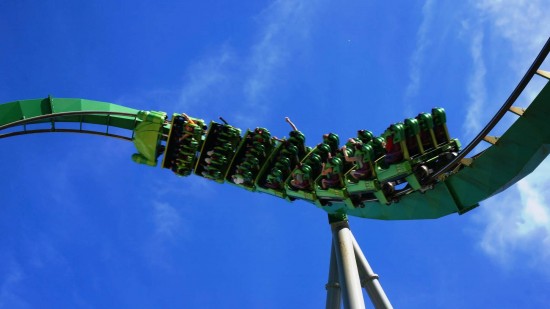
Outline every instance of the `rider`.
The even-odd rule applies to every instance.
[[[300,163],[297,167],[292,173],[291,175],[293,179],[291,181],[291,185],[296,188],[299,189],[305,189],[310,187],[310,180],[311,182],[310,176],[311,168],[309,165]]]
[[[321,175],[326,176],[321,179],[321,187],[326,190],[330,187],[336,187],[340,183],[342,171],[342,161],[337,157],[332,157],[329,155],[328,161],[322,163],[322,170]]]
[[[350,172],[351,177],[356,180],[368,177],[372,174],[371,159],[372,161],[372,148],[369,144],[365,144],[358,142],[353,144],[353,155],[351,158],[349,155],[347,149],[345,145],[341,148],[344,154],[344,157],[347,162],[355,162],[357,168]]]

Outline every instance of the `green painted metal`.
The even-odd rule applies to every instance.
[[[227,125],[211,123],[208,133],[204,132],[203,122],[189,135],[193,137],[192,149],[187,155],[193,157],[194,171],[197,175],[209,178],[221,183],[230,182],[251,191],[264,192],[288,200],[301,199],[312,203],[335,218],[350,216],[387,220],[430,219],[454,213],[464,213],[478,206],[479,202],[504,190],[534,170],[550,152],[550,85],[547,84],[532,103],[510,128],[499,138],[497,143],[473,158],[468,166],[458,164],[453,170],[442,175],[435,181],[427,182],[414,170],[416,165],[434,160],[441,155],[459,147],[458,140],[450,139],[446,124],[446,117],[442,109],[434,109],[431,114],[420,114],[416,121],[410,120],[391,126],[386,135],[392,135],[405,150],[407,138],[412,138],[411,142],[422,143],[425,149],[412,155],[410,160],[391,164],[381,164],[382,139],[366,136],[368,163],[378,158],[375,169],[379,174],[377,179],[354,181],[349,174],[358,166],[344,160],[344,154],[338,151],[338,136],[334,134],[325,135],[323,143],[312,149],[303,144],[305,137],[298,131],[292,131],[289,140],[276,140],[265,134],[267,144],[270,150],[262,154],[263,165],[245,154],[259,143],[247,140],[255,137],[249,130],[242,141],[240,130]],[[164,147],[162,143],[170,136],[174,145],[169,147],[171,152],[185,151],[185,137],[176,135],[164,112],[146,112],[108,103],[77,99],[54,99],[50,97],[45,99],[18,101],[0,105],[0,131],[17,125],[22,126],[35,123],[50,123],[54,132],[56,122],[90,123],[127,129],[133,132],[133,140],[138,152],[134,157],[135,162],[155,165]],[[343,175],[340,184],[327,189],[322,188],[323,172],[322,162],[329,162],[331,156],[343,162],[334,160],[333,164],[339,165]],[[407,180],[411,188],[388,198],[382,189],[381,179],[385,181],[398,174]],[[247,169],[253,168],[254,172],[246,185],[237,182],[232,171],[242,164]],[[303,177],[309,177],[310,185],[298,189],[292,182],[299,173]],[[189,172],[177,174],[177,157],[172,155],[169,162],[163,162],[163,167],[173,169],[177,175],[186,176]],[[211,174],[208,166],[218,163],[222,164],[216,167],[217,175]],[[285,186],[260,186],[270,181],[279,182]],[[225,160],[220,163],[214,153]],[[302,166],[294,167],[300,161]],[[230,149],[225,149],[226,143]]]
[[[22,120],[27,120],[32,123],[72,122],[93,124],[109,126],[132,130],[135,125],[135,118],[130,116],[113,115],[105,114],[100,115],[88,114],[79,115],[78,112],[94,111],[109,112],[132,114],[137,114],[138,110],[114,104],[96,101],[80,99],[54,98],[50,97],[42,99],[24,100],[16,101],[0,105],[0,126],[4,126]],[[32,121],[32,119],[41,116],[50,116],[52,117],[39,119]],[[58,116],[64,113],[75,113],[64,116]]]
[[[3,135],[8,136],[18,134],[45,132],[68,132],[91,133],[117,137],[123,137],[109,133],[109,127],[114,127],[129,130],[131,135],[127,139],[132,139],[139,153],[132,155],[134,162],[156,166],[159,148],[163,139],[163,133],[168,132],[170,127],[165,122],[166,114],[162,112],[152,112],[142,111],[110,103],[74,98],[54,98],[50,96],[43,99],[21,100],[0,105],[0,130],[21,126],[22,131]],[[106,131],[89,130],[83,129],[83,124],[88,124],[104,126]],[[56,127],[56,123],[76,123],[80,125],[71,129]],[[49,129],[37,129],[28,128],[35,124],[50,124]]]
[[[163,153],[164,149],[161,144],[163,129],[163,127],[166,123],[166,113],[153,111],[139,111],[137,115],[137,119],[141,120],[134,129],[134,137],[133,141],[138,153],[132,154],[132,160],[137,163],[144,164],[152,166],[156,166],[158,162],[157,157]]]
[[[471,166],[465,166],[457,173],[447,179],[445,183],[452,193],[460,212],[468,211],[481,201],[506,189],[533,171],[546,157],[550,151],[550,82],[543,89],[522,115],[498,140],[496,144],[490,147],[472,161]]]

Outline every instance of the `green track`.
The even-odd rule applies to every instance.
[[[0,105],[0,127],[11,125],[20,121],[27,121],[27,123],[52,123],[52,131],[55,131],[55,123],[65,122],[94,124],[121,128],[131,130],[135,128],[135,116],[139,111],[135,109],[109,103],[80,99],[62,99],[49,97],[44,99],[22,100]],[[84,114],[89,111],[102,112],[106,114]],[[117,113],[124,113],[129,115],[117,115]]]
[[[329,206],[322,206],[312,201],[316,206],[331,214],[341,214],[366,218],[389,220],[423,219],[436,218],[453,213],[464,213],[478,206],[478,203],[506,189],[533,171],[546,157],[550,150],[550,87],[548,83],[521,116],[515,122],[492,146],[469,160],[467,166],[462,164],[454,166],[454,170],[445,174],[433,183],[433,188],[423,191],[414,191],[400,197],[399,202],[387,206],[374,201],[364,202],[363,207],[350,207],[343,202],[337,202]],[[32,133],[53,132],[71,132],[97,134],[120,138],[133,141],[138,151],[133,157],[134,161],[155,166],[158,155],[157,149],[167,139],[171,126],[162,112],[147,112],[109,103],[79,99],[61,99],[48,97],[43,99],[17,101],[0,105],[0,138]],[[108,129],[114,127],[127,130],[127,136],[110,133]],[[87,124],[101,126],[102,130],[86,129]],[[72,128],[65,125],[72,124]]]

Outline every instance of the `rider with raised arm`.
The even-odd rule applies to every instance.
[[[293,131],[290,132],[288,141],[297,147],[298,147],[298,155],[300,158],[306,155],[305,137],[304,134],[298,130],[295,124],[291,121],[289,117],[285,117],[285,121],[292,127]]]

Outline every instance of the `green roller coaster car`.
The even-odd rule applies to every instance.
[[[397,123],[390,126],[383,134],[386,144],[387,154],[376,161],[375,170],[377,177],[381,184],[391,191],[398,185],[406,182],[412,190],[423,190],[425,179],[436,169],[443,166],[452,159],[461,146],[457,139],[450,139],[446,123],[445,111],[441,108],[434,108],[431,115],[426,113],[420,115],[415,118],[406,119],[404,123]]]
[[[264,128],[257,128],[253,131],[247,130],[244,137],[239,145],[231,163],[226,177],[226,181],[250,191],[255,191],[257,186],[257,180],[261,168],[265,163],[275,149],[275,140],[272,139],[268,130]]]
[[[285,146],[283,142],[274,140],[274,149],[268,157],[265,163],[261,168],[256,179],[256,189],[257,191],[273,195],[290,201],[284,188],[284,183],[289,176],[290,172],[291,171],[285,172],[284,168],[275,168],[275,165],[280,161],[279,158],[282,151]],[[285,165],[288,165],[288,170],[290,170],[290,161]]]
[[[355,207],[349,195],[344,183],[344,176],[342,170],[344,165],[341,159],[337,157],[333,157],[326,162],[324,166],[325,170],[330,170],[330,172],[325,175],[323,171],[315,180],[315,192],[320,204],[323,206],[331,205],[333,201],[342,201],[347,207],[352,209]]]
[[[415,191],[421,188],[420,183],[413,172],[413,166],[410,160],[410,156],[406,141],[405,128],[405,124],[401,123],[397,123],[392,125],[383,133],[382,137],[385,139],[387,152],[385,156],[375,161],[375,172],[380,183],[387,186],[392,186],[406,181]]]
[[[291,123],[293,129],[290,133],[288,139],[277,140],[273,139],[274,149],[267,159],[265,163],[261,168],[256,181],[258,191],[274,195],[289,201],[296,199],[296,196],[288,196],[285,184],[291,177],[291,173],[295,168],[312,149],[305,145],[305,137],[287,118],[287,122]]]
[[[138,112],[137,117],[141,122],[136,125],[134,141],[139,152],[132,157],[138,163],[156,165],[156,159],[164,147],[161,143],[163,133],[169,128],[163,167],[172,169],[177,175],[186,176],[193,171],[200,176],[222,183],[226,181],[250,191],[259,191],[289,200],[300,199],[312,202],[320,207],[335,205],[334,212],[341,207],[351,209],[364,206],[366,201],[378,200],[381,205],[388,205],[397,200],[402,189],[424,191],[434,184],[428,175],[448,163],[461,146],[458,140],[449,138],[444,109],[434,108],[431,113],[423,113],[390,126],[380,137],[375,138],[370,131],[360,129],[356,138],[350,139],[342,149],[338,149],[339,140],[338,135],[331,133],[323,135],[323,142],[313,149],[305,146],[305,136],[294,127],[288,139],[278,140],[271,137],[267,128],[257,128],[253,131],[248,130],[242,139],[240,130],[229,125],[211,122],[207,131],[203,121],[183,114],[175,114],[170,125],[166,124],[166,114],[158,112]],[[359,175],[367,171],[369,175]]]
[[[180,176],[186,176],[191,174],[196,164],[197,157],[196,156],[202,145],[204,138],[206,125],[202,119],[193,118],[183,114],[174,113],[172,119],[166,146],[165,155],[162,163],[162,167],[171,169],[176,174]]]
[[[307,164],[302,164],[297,168],[295,168],[292,172],[291,176],[286,180],[285,185],[286,194],[291,198],[296,199],[300,199],[312,201],[316,203],[318,202],[315,192],[313,188],[313,182],[314,176],[312,176],[312,168]],[[301,187],[297,187],[298,184]]]
[[[319,207],[335,205],[334,212],[341,207],[351,209],[364,206],[365,201],[378,200],[381,205],[388,205],[399,199],[398,194],[403,189],[424,191],[432,185],[429,175],[446,164],[460,148],[458,140],[449,138],[444,109],[434,108],[431,113],[423,113],[390,126],[380,137],[375,138],[370,131],[360,129],[356,138],[350,139],[343,149],[338,149],[339,140],[338,135],[331,133],[323,135],[323,142],[313,149],[304,146],[305,136],[294,127],[288,139],[278,140],[271,138],[269,131],[263,128],[257,128],[253,131],[248,130],[242,139],[240,130],[229,125],[211,122],[206,133],[203,120],[188,117],[184,114],[174,114],[168,136],[163,167],[170,168],[178,175],[187,176],[193,171],[200,176],[222,183],[226,181],[250,191],[259,191],[289,200],[300,199],[312,202]],[[165,113],[141,111],[136,118],[142,121],[135,128],[135,142],[139,152],[132,157],[138,163],[156,165],[156,159],[162,150],[161,137],[167,126]],[[367,170],[371,173],[362,177],[356,177]],[[358,158],[348,161],[351,155]],[[362,161],[357,161],[360,156]]]
[[[322,165],[327,159],[331,151],[331,146],[326,143],[321,143],[308,153],[296,168],[292,172],[290,177],[285,181],[285,187],[287,195],[293,198],[309,200],[314,202],[319,206],[325,206],[317,198],[315,188],[315,181],[322,171]]]
[[[363,200],[369,200],[376,199],[383,204],[389,204],[388,200],[376,176],[374,168],[374,160],[381,155],[374,150],[382,147],[380,139],[376,139],[370,138],[366,144],[362,142],[351,145],[355,150],[351,153],[352,157],[349,157],[348,152],[344,152],[344,154],[346,161],[357,162],[346,173],[344,178],[346,187],[348,192],[356,202],[353,204],[359,204]]]
[[[219,183],[223,183],[236,150],[241,141],[240,130],[227,124],[220,124],[212,121],[209,126],[208,131],[201,149],[200,154],[195,167],[194,173],[198,175],[215,181]]]
[[[367,180],[363,180],[353,181],[349,180],[349,174],[346,174],[346,185],[347,191],[352,197],[356,195],[359,201],[364,200],[369,200],[373,197],[378,200],[382,204],[389,204],[389,202],[381,187],[380,183],[377,179]],[[372,197],[368,196],[372,193]]]

